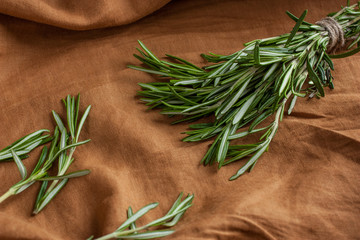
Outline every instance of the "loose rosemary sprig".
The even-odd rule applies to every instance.
[[[202,160],[203,165],[209,165],[216,161],[219,168],[232,162],[251,156],[246,163],[230,180],[234,180],[255,166],[258,159],[268,148],[278,128],[279,123],[282,119],[287,101],[292,98],[288,108],[288,115],[292,112],[298,97],[325,97],[324,87],[334,88],[331,72],[334,68],[331,58],[338,58],[350,56],[360,51],[360,47],[337,55],[327,55],[327,47],[330,40],[329,33],[324,27],[304,21],[307,11],[298,18],[287,11],[288,16],[297,22],[290,34],[255,40],[245,44],[245,48],[231,55],[201,54],[207,61],[215,64],[202,68],[196,66],[181,58],[170,55],[165,55],[178,63],[161,60],[154,55],[143,43],[138,41],[142,49],[137,49],[141,55],[133,55],[150,68],[127,66],[130,68],[165,77],[165,81],[139,84],[143,90],[139,92],[149,109],[157,107],[162,109],[161,113],[170,116],[183,116],[175,122],[194,121],[206,116],[215,115],[215,120],[207,123],[192,124],[183,141],[188,142],[201,141],[215,137],[214,141]],[[348,44],[349,49],[360,42],[360,13],[358,4],[344,7],[340,12],[328,14],[339,23],[344,32],[344,36]],[[262,131],[265,132],[257,143],[251,144],[230,145],[231,141]],[[275,118],[270,125],[260,128],[256,127],[275,114]]]
[[[134,214],[131,207],[128,208],[127,220],[114,232],[104,236],[96,239],[97,240],[103,240],[116,238],[119,239],[150,239],[164,237],[174,233],[174,230],[170,229],[153,230],[149,230],[149,228],[158,227],[172,227],[177,224],[188,208],[192,206],[194,195],[189,195],[182,201],[183,192],[181,193],[171,208],[166,215],[149,223],[145,225],[140,227],[136,226],[136,220],[137,220],[151,210],[157,207],[159,203],[152,203],[142,208]],[[93,238],[91,236],[88,240]]]
[[[27,135],[21,138],[10,145],[1,150],[0,151],[0,162],[3,161],[9,161],[13,160],[13,156],[11,152],[12,149],[20,159],[23,159],[28,157],[27,153],[31,152],[33,150],[37,147],[48,142],[52,139],[50,135],[46,134],[47,135],[42,135],[45,133],[50,131],[46,129],[42,129]]]
[[[79,122],[78,122],[80,99],[80,95],[78,95],[77,100],[69,95],[68,95],[66,99],[67,100],[63,100],[66,109],[67,115],[67,125],[69,130],[69,134],[58,114],[54,110],[52,113],[57,124],[57,126],[61,134],[60,137],[58,149],[68,149],[68,151],[63,151],[59,154],[58,161],[58,172],[57,177],[43,178],[44,181],[38,195],[35,205],[34,209],[33,214],[38,214],[61,189],[67,182],[69,178],[67,174],[64,178],[64,175],[74,160],[73,155],[75,151],[77,146],[86,143],[90,141],[90,140],[79,142],[79,136],[85,121],[91,109],[91,105],[88,106],[85,111]],[[89,170],[82,170],[84,171],[77,172],[75,176],[81,175],[85,175],[89,173]],[[47,188],[48,182],[49,180],[53,180],[52,184]],[[73,175],[74,173],[70,174]]]
[[[77,131],[75,136],[76,141],[73,141],[67,144],[68,138],[68,134],[57,113],[53,111],[53,114],[57,125],[54,131],[54,135],[49,149],[45,146],[43,148],[37,164],[31,174],[28,176],[26,169],[19,157],[13,149],[10,149],[13,158],[19,169],[22,178],[23,179],[11,187],[5,194],[0,197],[0,203],[9,197],[20,193],[29,187],[37,181],[43,181],[36,203],[35,213],[37,213],[46,206],[68,181],[71,178],[83,176],[89,173],[89,170],[83,170],[74,172],[64,175],[65,174],[51,177],[48,176],[48,170],[52,167],[55,160],[59,158],[59,169],[64,169],[63,165],[60,165],[60,162],[68,167],[73,161],[72,155],[75,148],[90,141],[91,140],[78,141],[78,137],[85,120],[90,110],[90,105],[85,112],[78,126],[75,124]],[[78,96],[77,106],[71,109],[70,114],[74,114],[75,118],[73,119],[77,119],[80,98]],[[53,181],[57,183],[60,179],[61,180],[59,184],[53,184],[56,185],[52,188],[47,189],[47,185],[48,181]],[[72,156],[66,154],[68,149]],[[72,123],[76,123],[74,120]]]

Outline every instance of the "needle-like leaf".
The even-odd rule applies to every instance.
[[[17,155],[13,149],[11,149],[11,152],[13,156],[13,158],[19,170],[20,174],[23,180],[24,179],[25,179],[27,175],[27,171],[24,165],[21,160]]]
[[[37,181],[46,181],[59,180],[66,179],[75,178],[87,175],[92,171],[86,169],[84,170],[76,171],[71,173],[60,176],[53,176],[45,177],[37,179]]]

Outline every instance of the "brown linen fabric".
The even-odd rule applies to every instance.
[[[33,21],[47,24],[63,28],[75,30],[84,30],[122,25],[131,23],[155,11],[163,6],[171,0],[148,0],[144,1],[140,0],[61,0],[19,0],[15,1],[11,0],[2,0],[0,3],[0,13]]]
[[[199,162],[211,141],[200,143],[182,143],[180,133],[187,129],[187,124],[170,125],[171,120],[155,111],[148,111],[135,95],[139,87],[136,83],[155,81],[152,76],[126,68],[126,64],[140,64],[133,56],[139,38],[159,56],[168,53],[182,57],[200,65],[205,64],[198,54],[209,51],[228,54],[242,48],[242,44],[253,39],[274,36],[291,31],[294,24],[285,14],[286,9],[299,16],[304,9],[309,9],[307,21],[316,22],[328,13],[339,9],[340,1],[283,0],[273,1],[262,0],[242,1],[187,0],[173,1],[153,14],[131,24],[112,28],[77,32],[23,20],[0,14],[0,148],[33,131],[43,128],[53,129],[54,125],[50,112],[53,108],[65,118],[65,113],[60,100],[68,94],[82,93],[82,112],[89,103],[93,107],[80,139],[92,138],[91,143],[77,148],[75,155],[76,159],[70,170],[91,169],[90,175],[69,181],[64,188],[39,215],[30,216],[40,184],[36,184],[20,194],[8,199],[0,205],[0,240],[17,239],[85,239],[92,235],[98,237],[114,231],[125,219],[127,206],[132,206],[135,211],[148,203],[158,201],[159,207],[142,218],[138,224],[145,223],[165,213],[181,191],[195,194],[194,204],[175,227],[176,233],[166,238],[175,240],[192,239],[359,239],[360,219],[360,183],[359,179],[360,135],[360,55],[334,61],[335,90],[326,90],[326,97],[320,100],[299,99],[292,115],[284,118],[268,152],[263,155],[252,172],[232,182],[227,180],[245,161],[239,162],[222,168],[201,166]],[[77,29],[123,24],[114,20],[100,24],[95,16],[83,22],[76,21],[60,6],[54,4],[52,8],[37,8],[37,16],[47,16],[30,19],[59,26]],[[0,163],[0,195],[21,178],[14,162]],[[147,3],[142,10],[127,13],[119,18],[135,19],[157,8]],[[38,148],[24,163],[29,170],[35,166],[39,152]],[[3,10],[12,8],[12,1],[2,1],[1,8],[6,14],[19,15]],[[45,1],[33,0],[27,5],[31,10]],[[87,5],[83,2],[83,15],[90,16]],[[62,11],[53,17],[51,9]],[[25,10],[20,17],[28,18]],[[158,7],[166,1],[156,1]],[[125,5],[133,1],[121,1]]]

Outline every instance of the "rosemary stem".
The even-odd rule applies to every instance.
[[[120,232],[119,231],[116,235],[117,238],[121,238],[121,236],[125,236],[133,233],[138,232],[145,229],[147,229],[151,226],[146,225],[141,227],[140,227],[124,231]]]
[[[10,188],[7,192],[0,197],[0,203],[1,203],[9,197],[16,194],[15,193],[15,192],[13,188]]]
[[[110,239],[118,237],[117,236],[115,232],[114,232],[112,233],[111,233],[96,239],[94,240],[105,240]]]
[[[114,238],[120,238],[121,240],[121,236],[126,236],[131,234],[134,233],[138,232],[145,229],[147,229],[151,226],[146,225],[141,227],[140,227],[124,231],[118,232],[114,232],[110,234],[104,236],[100,238],[94,240],[102,240]]]
[[[52,191],[56,186],[56,184],[60,181],[58,180],[54,180],[50,186],[47,191],[48,192]],[[70,162],[72,157],[72,156],[75,151],[76,147],[72,148],[71,148],[68,159],[69,159]],[[60,176],[64,175],[68,167],[63,168],[59,173],[58,176]]]

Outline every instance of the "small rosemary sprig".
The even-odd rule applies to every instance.
[[[164,237],[174,233],[174,230],[170,229],[153,230],[149,230],[149,228],[156,227],[172,227],[177,224],[188,208],[192,206],[194,195],[189,195],[182,201],[183,192],[181,193],[171,208],[166,215],[149,223],[145,225],[140,227],[136,226],[136,220],[144,215],[151,210],[157,207],[159,203],[152,203],[142,208],[134,214],[131,207],[128,208],[127,217],[129,218],[114,232],[104,236],[96,239],[97,240],[103,240],[116,238],[119,239],[150,239]],[[91,236],[88,240],[93,239]]]
[[[45,133],[50,131],[46,129],[42,129],[27,135],[21,138],[10,145],[1,150],[0,151],[0,162],[3,161],[9,161],[13,160],[13,156],[11,152],[13,150],[20,159],[23,159],[28,157],[27,153],[31,152],[33,150],[37,147],[48,142],[52,139],[50,135],[46,134],[47,135],[42,135]]]
[[[58,161],[58,172],[57,177],[43,178],[44,181],[38,195],[35,205],[33,213],[36,214],[40,212],[67,182],[69,178],[67,174],[65,178],[64,175],[74,160],[73,155],[75,151],[77,146],[86,143],[90,141],[90,140],[79,142],[79,136],[85,121],[91,109],[91,105],[88,106],[85,111],[79,122],[78,122],[80,99],[80,95],[78,95],[77,100],[69,95],[68,95],[66,99],[67,100],[63,100],[66,109],[67,115],[67,125],[69,130],[69,134],[66,128],[58,114],[54,111],[52,111],[55,120],[58,128],[61,134],[58,149],[68,149],[68,151],[63,151],[59,154]],[[77,172],[76,176],[89,174],[89,170],[82,170],[84,171]],[[53,179],[53,181],[47,189],[48,181]],[[70,174],[73,176],[74,173]]]
[[[150,68],[131,66],[128,67],[163,77],[167,81],[148,83],[139,83],[143,90],[139,92],[149,109],[157,107],[162,109],[161,113],[170,116],[182,116],[182,118],[172,123],[197,120],[205,116],[214,115],[216,120],[207,123],[193,124],[189,126],[191,130],[186,132],[187,136],[182,141],[189,142],[201,141],[215,137],[214,141],[202,160],[203,165],[209,165],[216,161],[219,168],[230,163],[246,157],[250,157],[245,165],[229,179],[233,180],[254,167],[258,159],[268,148],[274,136],[285,111],[286,102],[291,99],[288,110],[289,115],[292,111],[298,97],[325,97],[324,87],[334,88],[331,72],[334,68],[331,58],[347,57],[360,51],[360,46],[354,49],[338,55],[328,55],[327,48],[330,41],[335,41],[327,29],[321,26],[304,21],[307,11],[298,18],[288,12],[289,17],[297,22],[290,33],[279,36],[256,40],[246,43],[243,49],[230,55],[201,54],[207,61],[215,64],[202,68],[196,66],[181,58],[170,55],[165,56],[178,63],[161,60],[154,55],[143,43],[138,41],[142,49],[137,49],[141,55],[133,55]],[[360,17],[359,4],[345,7],[338,12],[329,14],[339,25],[343,31],[349,49],[360,42]],[[232,141],[261,131],[265,132],[257,143],[250,144],[230,145]],[[268,126],[257,128],[266,119],[275,114],[275,120]]]
[[[71,178],[83,176],[89,173],[89,170],[83,170],[74,172],[64,175],[64,173],[60,175],[51,177],[48,176],[48,170],[52,167],[55,160],[59,158],[59,169],[64,169],[64,164],[68,168],[73,161],[72,155],[76,147],[90,141],[91,140],[78,141],[79,134],[91,107],[89,106],[82,117],[78,126],[76,121],[70,119],[70,122],[76,126],[77,131],[75,137],[76,141],[72,141],[72,139],[68,145],[69,136],[57,113],[53,111],[54,118],[57,124],[54,131],[54,135],[49,149],[45,146],[43,148],[37,164],[31,174],[28,176],[26,169],[16,152],[11,147],[10,149],[12,156],[19,169],[22,178],[23,179],[11,187],[5,194],[0,197],[0,203],[9,197],[20,193],[29,187],[37,181],[43,181],[38,197],[36,201],[35,213],[37,213],[46,206],[68,181]],[[70,98],[75,103],[71,105],[70,117],[75,116],[71,119],[77,119],[79,106],[80,97],[78,98],[76,107],[74,98]],[[54,181],[54,187],[47,189],[47,185],[48,181]],[[68,150],[71,154],[67,155]],[[60,180],[59,184],[56,183]]]

